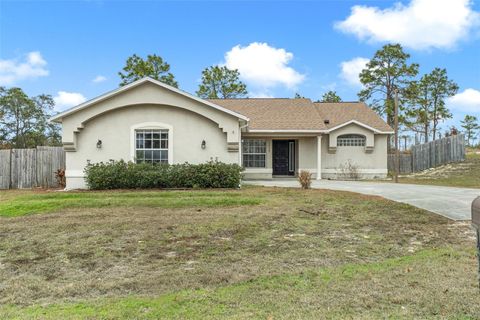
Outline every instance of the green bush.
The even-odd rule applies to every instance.
[[[85,168],[86,178],[86,182],[89,188],[98,190],[111,189],[131,189],[162,188],[238,188],[240,184],[242,168],[236,164],[227,164],[220,162],[212,161],[202,164],[187,164],[189,163],[171,165],[165,164],[152,164],[144,163],[138,164],[121,160],[116,162],[90,164]]]

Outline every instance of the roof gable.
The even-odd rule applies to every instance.
[[[154,79],[146,77],[131,83],[108,92],[74,107],[66,110],[55,115],[49,120],[56,122],[61,122],[63,118],[67,117],[75,113],[108,99],[118,95],[146,83],[150,83],[188,98],[196,101],[225,113],[229,114],[242,120],[246,121],[250,120],[245,116],[220,106],[213,103],[190,94],[184,91],[166,84]]]

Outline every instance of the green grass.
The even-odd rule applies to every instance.
[[[117,207],[146,207],[169,208],[198,207],[219,207],[245,205],[255,205],[261,203],[262,200],[258,197],[245,197],[241,193],[232,191],[151,191],[149,192],[58,192],[42,193],[26,195],[20,195],[11,199],[0,201],[0,216],[7,217],[15,217],[29,214],[53,212],[68,208],[94,208]]]
[[[450,164],[436,168],[432,170],[400,178],[399,181],[402,183],[416,184],[435,185],[457,187],[476,188],[480,188],[480,154],[467,154],[466,160],[463,162]]]
[[[111,298],[100,299],[76,303],[62,303],[45,306],[37,305],[26,307],[7,305],[0,309],[1,318],[20,319],[221,319],[286,319],[295,318],[308,319],[327,318],[331,319],[360,318],[368,319],[383,318],[389,313],[394,318],[405,316],[409,318],[428,310],[432,314],[421,318],[438,318],[449,306],[430,304],[416,310],[411,304],[421,297],[415,296],[415,287],[399,288],[396,294],[403,297],[392,303],[388,297],[380,298],[381,308],[359,308],[353,296],[346,295],[339,297],[338,291],[346,291],[366,285],[370,282],[385,281],[394,276],[390,281],[393,285],[397,283],[399,278],[407,279],[412,277],[412,284],[434,290],[446,290],[427,281],[428,277],[418,278],[418,273],[428,271],[432,266],[432,261],[448,266],[454,260],[469,260],[474,255],[473,251],[457,251],[450,248],[433,250],[424,250],[412,255],[388,259],[378,263],[360,264],[349,264],[334,268],[309,269],[299,274],[293,273],[259,277],[250,281],[208,289],[185,290],[156,297],[148,297],[132,296],[119,299]],[[450,318],[467,319],[475,319],[479,315],[477,307],[476,312],[463,312],[460,307],[458,312],[449,316]],[[465,306],[478,300],[474,291],[474,297],[458,297],[455,302]],[[328,306],[328,295],[341,300]],[[453,287],[449,289],[459,294],[463,293],[462,289]],[[438,304],[442,299],[442,294],[436,294]],[[411,291],[410,298],[407,290]]]

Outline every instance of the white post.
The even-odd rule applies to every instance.
[[[243,161],[242,150],[242,142],[241,129],[240,127],[239,134],[238,151],[238,162],[239,166],[243,166],[242,159]]]
[[[318,136],[317,137],[317,178],[315,179],[320,180],[321,180],[321,158],[322,140],[322,136],[320,135]]]

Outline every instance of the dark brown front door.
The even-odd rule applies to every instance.
[[[272,161],[273,169],[273,175],[295,175],[295,140],[273,140],[273,157]]]

